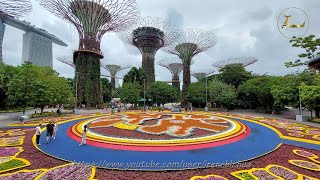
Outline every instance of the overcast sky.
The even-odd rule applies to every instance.
[[[193,71],[208,69],[214,69],[212,66],[213,62],[230,57],[237,56],[254,56],[259,58],[259,62],[247,67],[247,70],[260,74],[267,73],[271,75],[282,75],[294,72],[297,69],[288,69],[284,66],[284,62],[298,59],[297,55],[303,51],[297,48],[292,48],[289,40],[282,35],[278,29],[277,22],[279,15],[284,9],[292,7],[296,7],[305,11],[309,18],[309,29],[306,35],[313,34],[319,37],[320,27],[319,14],[320,0],[200,0],[137,0],[139,5],[140,11],[142,16],[156,16],[165,19],[170,19],[178,26],[185,29],[194,28],[202,28],[214,31],[217,37],[218,43],[209,50],[194,57],[195,62],[191,69]],[[37,4],[36,0],[32,0],[33,6],[32,14],[20,19],[24,19],[39,27],[47,30],[67,43],[69,47],[62,47],[57,45],[53,45],[53,67],[61,76],[68,77],[74,77],[74,69],[57,61],[56,58],[62,56],[67,56],[72,57],[73,50],[77,49],[78,39],[77,31],[72,25],[52,15],[46,10]],[[137,49],[123,43],[114,33],[111,32],[104,35],[101,44],[101,48],[105,57],[102,61],[105,63],[119,63],[140,67],[141,65],[141,55]],[[4,62],[11,65],[17,65],[21,64],[22,49],[22,31],[7,26],[3,46],[3,50]],[[156,66],[156,80],[165,81],[171,81],[171,75],[168,70],[160,66]],[[156,61],[173,56],[159,50],[156,56]],[[128,70],[118,73],[119,77],[123,76]],[[295,23],[300,24],[300,22],[294,22],[294,19],[289,19]],[[104,69],[102,74],[108,74]]]

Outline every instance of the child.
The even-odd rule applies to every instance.
[[[58,128],[58,125],[56,121],[54,124],[53,137],[53,139],[55,139]]]
[[[80,144],[78,145],[81,146],[86,144],[86,135],[87,129],[87,125],[84,125],[84,128],[82,136],[82,140]]]
[[[36,130],[35,135],[36,133],[36,141],[37,145],[41,145],[39,141],[40,141],[40,137],[41,133],[40,130],[41,132],[41,124],[40,124],[34,129]]]

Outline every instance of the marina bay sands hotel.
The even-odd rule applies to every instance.
[[[43,29],[35,27],[28,22],[19,20],[9,16],[0,16],[0,63],[3,63],[2,50],[2,46],[5,30],[6,25],[8,25],[24,31],[23,38],[22,61],[21,61],[23,65],[25,61],[28,61],[35,65],[42,66],[46,66],[53,67],[53,62],[52,43],[63,46],[67,46],[68,45],[55,36]]]

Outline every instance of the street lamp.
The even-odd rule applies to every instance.
[[[24,114],[26,113],[27,99],[26,100],[27,94],[28,79],[29,69],[29,65],[33,64],[32,63],[28,61],[25,61],[26,69],[25,83],[24,94],[24,105],[23,114]]]
[[[301,96],[301,92],[300,83],[299,85],[299,89],[298,87],[299,93],[299,99],[300,113],[301,117],[303,115],[302,110],[302,103]],[[298,78],[300,77],[300,73],[299,66],[297,66]],[[298,63],[300,63],[300,59],[299,59],[295,61],[296,65]]]

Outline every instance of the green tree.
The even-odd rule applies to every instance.
[[[170,85],[164,82],[160,82],[158,81],[153,83],[152,83],[149,90],[149,93],[152,98],[153,102],[159,102],[165,104],[163,103],[173,102],[177,100],[178,99],[177,96],[176,89]]]
[[[244,67],[240,64],[230,64],[219,70],[220,74],[218,76],[219,79],[223,82],[230,85],[237,87],[245,82],[252,77],[251,73],[246,71]]]
[[[298,55],[299,58],[305,58],[312,59],[319,55],[320,55],[320,38],[316,38],[316,36],[312,34],[308,36],[303,38],[304,37],[300,37],[298,38],[294,36],[290,41],[291,44],[292,42],[292,47],[294,47],[301,48],[305,50],[305,52]],[[303,62],[297,61],[293,61],[295,62],[286,62],[285,64],[287,68],[289,67],[293,67],[305,65],[307,64],[307,61]]]
[[[188,92],[186,96],[186,101],[192,103],[194,107],[201,106],[205,106],[206,102],[206,82],[201,81],[199,82],[193,83],[189,85],[188,90]]]
[[[21,67],[16,67],[8,65],[2,64],[0,64],[0,109],[5,109],[9,108],[10,104],[9,105],[9,100],[7,94],[6,94],[8,90],[7,85],[11,79],[12,79],[14,75],[18,74],[21,69]]]
[[[140,95],[141,87],[138,83],[132,83],[128,82],[130,83],[123,83],[123,85],[121,89],[120,96],[122,102],[127,103],[137,104],[138,103],[140,99]]]
[[[136,67],[132,67],[130,71],[124,76],[123,82],[126,83],[136,83],[136,82],[142,86],[144,85],[144,81],[146,78],[146,76],[144,70],[141,68],[137,69]]]
[[[101,78],[101,85],[102,91],[101,95],[102,93],[103,102],[106,103],[111,101],[112,97],[112,95],[111,90],[112,86],[110,82],[107,78]]]
[[[233,86],[229,85],[217,80],[213,80],[215,81],[210,82],[208,90],[209,90],[210,96],[213,102],[217,104],[216,105],[225,107],[225,108],[229,109],[233,107],[236,103],[236,96],[237,98],[236,90]]]
[[[315,115],[318,119],[320,116],[320,86],[319,82],[317,85],[307,85],[303,83],[301,86],[301,97],[302,101],[309,110],[315,110]]]
[[[272,87],[271,93],[274,99],[274,103],[276,106],[283,107],[287,105],[294,107],[299,107],[299,88],[298,90],[299,85],[299,81],[297,77],[298,76],[291,75],[290,75],[283,77],[279,78],[277,83]]]
[[[19,73],[14,76],[7,86],[8,90],[7,94],[9,98],[12,105],[19,107],[23,107],[26,100],[27,106],[32,107],[41,107],[41,114],[46,105],[69,104],[73,103],[75,101],[74,96],[68,83],[64,78],[59,77],[57,72],[48,67],[42,67],[30,65],[24,65]],[[26,78],[28,73],[28,78]]]
[[[257,78],[251,79],[247,81],[243,84],[238,87],[238,98],[240,106],[244,107],[245,108],[255,109],[259,109],[265,112],[271,112],[273,108],[274,104],[274,100],[273,96],[271,92],[272,88],[275,84],[277,81],[278,77],[266,76],[262,76]]]

